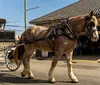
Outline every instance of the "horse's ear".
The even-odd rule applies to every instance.
[[[90,12],[90,17],[92,17],[94,15],[93,10]]]

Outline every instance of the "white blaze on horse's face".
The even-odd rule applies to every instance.
[[[97,41],[99,38],[99,36],[96,25],[95,27],[92,27],[93,33],[91,40],[93,41]]]
[[[92,33],[91,41],[97,41],[99,38],[99,36],[97,28],[98,22],[96,18],[96,17],[93,16],[91,20],[92,21],[93,21],[95,25],[92,27],[93,35]]]

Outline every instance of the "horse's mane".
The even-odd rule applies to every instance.
[[[73,16],[68,19],[72,19],[76,18],[81,17],[81,18],[88,15],[89,14],[85,14],[83,15]]]

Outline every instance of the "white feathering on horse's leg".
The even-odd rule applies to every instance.
[[[67,61],[68,71],[68,75],[72,82],[74,83],[78,83],[78,79],[76,77],[73,73],[72,64],[72,57],[73,51],[67,54],[66,52]]]
[[[28,73],[28,78],[30,79],[34,79],[34,76],[32,72],[30,71],[29,75]]]

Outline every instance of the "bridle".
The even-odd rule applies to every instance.
[[[92,36],[93,32],[97,31],[97,29],[92,29],[93,26],[95,26],[95,24],[91,19],[89,16],[85,16],[85,23],[83,31],[85,31],[87,37],[90,38]]]

